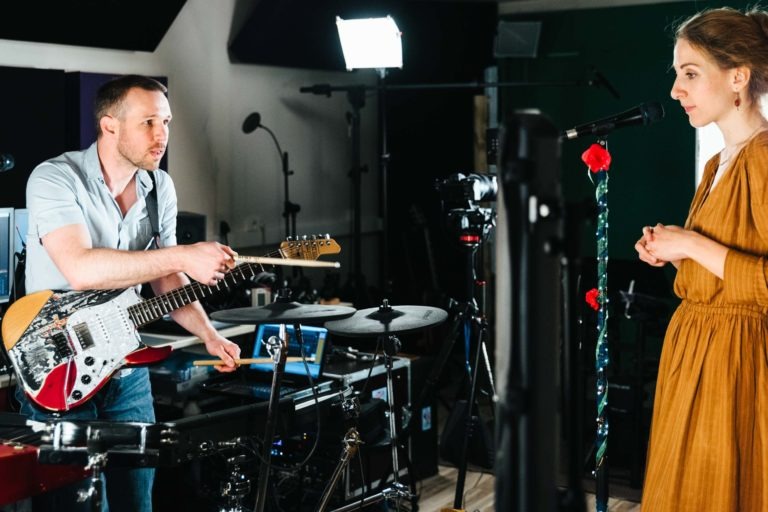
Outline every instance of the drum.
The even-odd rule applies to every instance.
[[[153,467],[158,465],[160,449],[174,444],[178,436],[176,431],[164,424],[129,422],[91,421],[63,421],[55,420],[47,423],[42,438],[39,457],[42,464],[68,464],[87,465],[89,455],[98,454],[108,454],[106,467]]]

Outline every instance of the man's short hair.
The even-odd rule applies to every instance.
[[[135,88],[139,88],[148,91],[159,91],[166,95],[167,89],[163,84],[152,78],[139,75],[125,75],[113,79],[105,83],[98,89],[94,103],[94,112],[97,137],[101,135],[100,119],[111,112],[117,107],[118,108],[130,89]]]

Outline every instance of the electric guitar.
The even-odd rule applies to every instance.
[[[211,295],[258,274],[263,266],[257,263],[241,263],[226,274],[224,279],[212,287],[195,282],[144,301],[134,288],[119,290],[63,291],[44,290],[22,297],[11,305],[2,320],[2,337],[18,381],[29,398],[38,405],[51,411],[64,411],[80,405],[94,395],[121,366],[155,363],[171,353],[171,347],[153,348],[143,344],[137,329],[158,319],[174,310]],[[340,253],[340,246],[327,236],[283,241],[274,255],[282,258],[313,260],[321,255]]]

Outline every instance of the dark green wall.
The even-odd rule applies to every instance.
[[[646,127],[630,127],[617,130],[608,136],[609,150],[613,157],[609,186],[609,252],[611,258],[632,259],[637,256],[632,246],[640,235],[642,226],[658,222],[680,224],[684,222],[694,190],[695,154],[695,133],[679,104],[668,95],[675,76],[672,69],[673,27],[684,18],[706,7],[719,7],[721,3],[700,1],[509,16],[504,20],[539,20],[542,25],[537,59],[510,58],[499,60],[500,81],[588,82],[593,76],[591,70],[595,66],[621,95],[618,100],[604,87],[576,86],[503,89],[501,95],[502,112],[508,113],[517,108],[537,108],[550,117],[556,126],[564,129],[623,111],[646,101],[661,101],[667,113],[664,120]],[[563,142],[562,167],[564,193],[568,202],[590,201],[594,196],[594,189],[579,155],[596,140],[593,136]],[[595,255],[594,220],[582,224],[581,255]]]

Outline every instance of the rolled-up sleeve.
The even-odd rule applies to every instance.
[[[74,224],[85,224],[83,213],[78,203],[77,185],[72,172],[55,164],[45,163],[37,167],[30,176],[27,187],[27,206],[33,215],[30,219],[30,229],[39,238],[63,226]]]
[[[169,174],[163,171],[152,171],[157,173],[158,197],[158,207],[160,219],[160,247],[168,247],[177,245],[176,231],[177,221],[177,197],[173,181]]]

